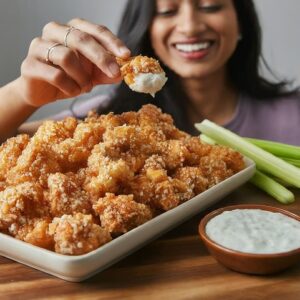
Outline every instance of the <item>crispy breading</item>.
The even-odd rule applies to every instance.
[[[140,56],[131,57],[127,59],[116,58],[116,59],[120,66],[121,74],[125,82],[132,90],[137,92],[150,94],[154,97],[157,92],[162,89],[166,82],[167,82],[167,78],[165,73],[161,67],[158,60],[150,57],[139,55]]]
[[[164,72],[159,63],[156,59],[145,56],[140,55],[138,56],[132,57],[125,60],[120,58],[116,58],[118,63],[121,67],[121,73],[124,78],[125,82],[129,85],[133,83],[134,83],[134,78],[137,74],[142,73],[160,73]]]
[[[101,225],[110,232],[113,236],[119,235],[125,233],[138,226],[146,222],[152,218],[152,213],[149,207],[143,204],[138,203],[133,200],[133,195],[117,195],[110,193],[106,193],[105,197],[99,199],[93,206],[93,208],[100,217]]]
[[[11,186],[7,187],[4,191],[0,192],[0,231],[11,232],[12,228],[18,227],[27,223],[28,219],[43,217],[49,215],[49,208],[43,196],[43,188],[37,183],[30,182],[26,182],[15,186]]]
[[[6,177],[7,172],[16,165],[18,157],[20,156],[22,152],[29,142],[30,139],[28,135],[23,134],[12,138],[8,139],[5,143],[0,146],[0,181],[4,181]]]
[[[86,214],[90,214],[92,206],[88,193],[82,189],[82,183],[78,175],[73,173],[68,173],[64,174],[60,173],[51,174],[48,178],[48,191],[45,195],[46,200],[49,202],[50,211],[51,215],[57,217],[61,216],[65,214],[73,214],[79,212]]]
[[[70,117],[58,122],[46,121],[31,139],[26,135],[20,135],[9,140],[0,147],[0,231],[32,244],[67,255],[77,255],[89,252],[110,241],[112,236],[116,237],[146,222],[157,215],[174,208],[244,168],[245,164],[241,154],[226,147],[203,144],[198,137],[192,137],[176,128],[170,115],[164,113],[153,105],[145,105],[137,112],[128,112],[118,115],[111,113],[99,116],[92,111],[83,122]]]
[[[40,218],[30,219],[23,225],[16,229],[16,234],[15,232],[14,237],[21,240],[34,245],[37,246],[47,249],[52,250],[54,249],[54,241],[53,237],[49,233],[49,225],[51,222],[51,218],[49,217],[43,217],[45,218]]]
[[[53,236],[55,245],[54,246],[56,252],[67,255],[80,255],[94,250],[103,245],[111,240],[111,236],[107,230],[94,223],[92,215],[87,215],[80,213],[73,215],[64,215],[59,218],[54,218],[52,222],[49,226],[49,234]]]

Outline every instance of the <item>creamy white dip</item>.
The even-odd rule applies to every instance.
[[[165,84],[167,80],[167,77],[166,77],[164,72],[160,73],[141,73],[137,74],[134,78],[134,83],[128,86],[134,91],[144,93],[148,93],[152,95],[154,97],[156,92],[158,92]]]
[[[300,222],[281,213],[276,213],[258,209],[237,209],[230,211],[226,211],[211,219],[206,226],[206,233],[209,238],[219,244],[225,247],[242,252],[248,253],[265,254],[285,252],[300,248]]]

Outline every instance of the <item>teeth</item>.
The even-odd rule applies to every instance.
[[[206,49],[208,48],[210,44],[209,42],[204,42],[206,43],[187,44],[176,44],[175,46],[177,50],[185,52],[193,52]]]

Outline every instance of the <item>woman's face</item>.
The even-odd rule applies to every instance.
[[[156,0],[156,14],[153,20],[150,30],[151,40],[154,51],[163,63],[180,76],[184,78],[203,78],[220,71],[222,73],[228,60],[232,55],[237,45],[239,33],[239,29],[237,17],[233,2],[232,0]]]

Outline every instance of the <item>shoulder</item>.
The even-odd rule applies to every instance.
[[[279,97],[271,99],[257,99],[249,97],[243,97],[243,101],[245,102],[245,107],[247,107],[248,112],[261,118],[264,122],[273,121],[276,119],[276,121],[285,124],[290,117],[292,123],[300,125],[300,94],[296,93],[298,94],[294,94],[287,96],[283,97]]]
[[[300,133],[297,129],[300,125],[300,94],[294,94],[286,97],[280,97],[272,99],[257,99],[244,95],[240,97],[240,100],[238,112],[228,128],[232,129],[240,135],[249,137],[273,140],[286,143],[295,144],[300,144]]]

